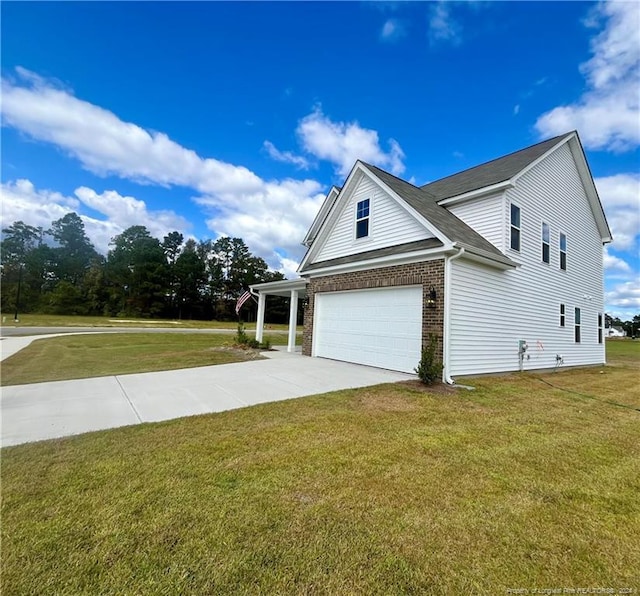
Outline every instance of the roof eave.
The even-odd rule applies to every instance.
[[[309,248],[317,235],[317,233],[323,222],[337,198],[341,190],[335,185],[331,187],[331,188],[312,223],[301,244]]]
[[[298,275],[302,272],[306,266],[309,260],[314,258],[317,251],[313,245],[326,233],[328,222],[331,219],[338,197],[344,193],[348,194],[352,185],[357,177],[365,173],[364,167],[359,159],[355,163],[341,188],[333,186],[321,208],[322,211],[326,204],[327,206],[323,215],[318,214],[312,225],[312,229],[316,226],[315,234],[311,237],[311,230],[304,239],[309,241],[308,249],[301,262],[297,270]],[[329,199],[334,190],[336,191],[334,197]]]
[[[460,203],[471,200],[484,197],[492,194],[496,194],[514,187],[512,180],[506,180],[499,183],[473,190],[462,194],[446,198],[438,201],[438,204],[442,206],[447,206]]]
[[[396,254],[382,257],[376,257],[360,261],[355,261],[300,271],[301,275],[312,277],[317,276],[324,276],[329,274],[350,272],[392,266],[424,260],[433,260],[444,256],[451,249],[443,246],[435,248]]]
[[[559,139],[557,143],[546,152],[516,174],[511,180],[515,184],[523,176],[534,167],[562,145],[567,143],[571,152],[574,157],[580,175],[585,185],[585,189],[603,244],[609,243],[613,240],[603,207],[593,180],[593,176],[590,169],[585,153],[577,131],[573,131],[563,136]]]
[[[577,162],[579,172],[586,181],[586,191],[603,244],[607,244],[613,241],[613,239],[603,206],[601,201],[581,142],[577,131],[574,135],[574,142],[569,145],[573,155]]]
[[[520,267],[520,264],[510,259],[502,254],[493,254],[460,242],[454,246],[466,249],[465,250],[465,257],[472,260],[500,269],[506,270],[513,269]]]

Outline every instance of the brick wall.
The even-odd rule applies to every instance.
[[[422,328],[423,346],[428,342],[429,332],[439,335],[440,356],[442,360],[443,313],[444,283],[444,259],[434,260],[382,268],[311,278],[307,286],[308,306],[305,308],[302,353],[311,356],[315,294],[321,292],[330,292],[409,285],[423,285],[423,319]],[[432,285],[437,291],[436,309],[427,308],[427,300]]]

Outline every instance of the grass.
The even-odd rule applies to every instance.
[[[178,369],[236,362],[256,358],[254,351],[233,350],[234,338],[233,334],[106,333],[91,335],[75,335],[36,340],[30,345],[2,362],[2,374],[0,382],[1,386],[122,374]],[[281,334],[264,336],[274,345],[286,343],[286,336]]]
[[[543,374],[516,374],[467,380],[477,390],[450,395],[422,392],[400,384],[344,391],[216,414],[119,429],[2,450],[2,595],[27,594],[506,594],[508,589],[627,588],[640,591],[640,411],[603,402],[608,400],[639,409],[640,342],[622,342],[609,348],[610,366]]]
[[[5,315],[3,319],[3,325],[13,327],[96,327],[153,327],[182,328],[189,329],[193,328],[202,329],[233,329],[237,328],[237,322],[229,321],[172,320],[166,319],[147,319],[115,317],[80,316],[35,314],[25,314],[19,316],[19,323],[14,323],[13,316]],[[270,324],[266,326],[272,330],[286,331],[288,327],[284,324]],[[255,329],[255,322],[245,324],[246,329]]]

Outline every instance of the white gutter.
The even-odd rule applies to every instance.
[[[442,376],[443,382],[452,385],[456,382],[450,377],[450,327],[451,279],[451,262],[461,257],[465,254],[465,248],[459,247],[458,252],[451,256],[445,257],[444,272],[444,306],[443,329],[443,350],[444,364]]]

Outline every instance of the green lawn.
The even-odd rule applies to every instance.
[[[28,327],[49,326],[54,327],[58,326],[71,327],[152,327],[214,329],[233,329],[237,328],[237,322],[223,321],[178,320],[158,319],[143,319],[132,317],[127,318],[90,316],[77,316],[34,314],[19,315],[19,323],[14,323],[13,316],[4,315],[2,325],[12,327]],[[286,331],[287,324],[269,324],[268,329]],[[245,323],[246,329],[255,329],[255,323]]]
[[[168,370],[237,362],[255,358],[256,352],[231,349],[236,336],[232,334],[112,333],[64,336],[37,340],[27,347],[2,362],[1,386],[48,381],[73,379],[120,374]],[[268,334],[264,337],[274,345],[286,343],[286,334]]]
[[[2,449],[2,594],[506,594],[508,589],[625,588],[640,590],[640,457],[640,342],[609,343],[610,366],[536,375],[520,374],[470,379],[476,390],[451,394],[423,392],[400,384],[346,391],[156,424],[149,424]]]

